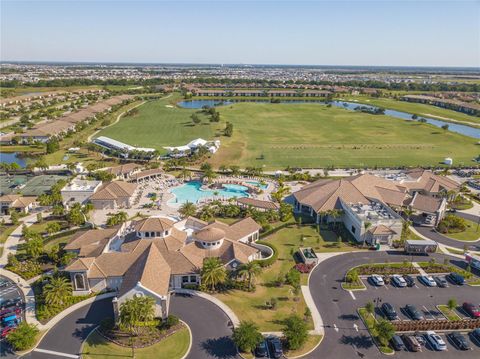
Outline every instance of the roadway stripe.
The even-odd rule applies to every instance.
[[[339,328],[335,325],[337,324],[333,324],[334,330],[337,332],[339,332]]]
[[[33,350],[37,352],[44,353],[59,356],[76,359],[81,358],[77,355],[69,354],[60,352],[36,348],[36,349]]]
[[[349,291],[350,294],[354,301],[355,299],[356,301],[356,298],[353,292],[354,291]]]

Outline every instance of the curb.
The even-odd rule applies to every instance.
[[[372,340],[380,353],[380,354],[390,356],[395,355],[395,351],[394,351],[391,353],[385,353],[381,351],[379,346],[377,342],[373,337],[367,325],[359,311],[359,308],[357,308],[357,312],[365,327],[369,334],[372,339]],[[376,322],[376,319],[375,320]]]

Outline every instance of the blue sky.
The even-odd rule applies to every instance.
[[[68,61],[218,63],[350,65],[443,66],[480,66],[480,1],[407,1],[381,0],[375,1],[189,1],[41,1],[1,0],[1,60],[46,61]]]

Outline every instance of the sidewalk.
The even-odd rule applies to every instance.
[[[3,268],[7,264],[8,260],[8,256],[10,253],[15,254],[17,250],[17,247],[22,235],[22,228],[24,223],[28,227],[32,225],[37,222],[37,213],[35,213],[22,218],[23,223],[18,226],[9,236],[4,244],[4,250],[2,255],[0,258],[0,268]],[[40,213],[45,217],[45,213],[41,212]]]
[[[424,276],[428,276],[428,275],[420,266],[417,262],[414,262],[412,263],[413,267],[414,267],[419,271],[420,275]]]

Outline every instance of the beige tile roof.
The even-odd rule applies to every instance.
[[[172,220],[166,218],[158,217],[150,217],[145,219],[138,221],[134,224],[135,231],[142,232],[163,232],[172,228],[174,223]]]
[[[83,231],[76,233],[70,240],[64,248],[66,250],[79,250],[79,256],[84,257],[96,257],[100,255],[103,251],[109,240],[113,236],[118,232],[119,228],[118,226],[106,229],[98,229]]]
[[[260,200],[252,198],[246,197],[242,197],[244,198],[238,198],[236,202],[244,205],[251,206],[256,208],[260,208],[270,210],[276,210],[280,207],[277,203],[269,201]]]
[[[413,209],[424,212],[434,213],[440,209],[445,199],[440,198],[436,198],[416,193],[416,194],[410,203],[410,205]]]
[[[396,234],[397,232],[390,228],[386,226],[381,224],[381,225],[376,226],[369,229],[368,232],[369,232],[374,235],[385,235]]]
[[[120,297],[138,284],[140,281],[141,285],[158,294],[164,296],[168,294],[170,280],[171,270],[168,264],[154,243],[150,243],[142,253],[130,267],[125,274],[119,293]]]
[[[458,191],[460,186],[458,183],[451,179],[444,176],[437,175],[430,171],[422,169],[414,169],[407,172],[407,176],[416,181],[405,181],[401,184],[412,190],[423,190],[427,192],[434,193],[438,193],[444,190],[448,191],[451,190]]]
[[[20,195],[16,194],[10,194],[8,195],[4,195],[0,197],[0,202],[11,203],[12,203],[18,199],[19,197],[20,199]]]
[[[197,239],[201,241],[208,242],[215,242],[224,239],[226,234],[224,230],[216,227],[214,226],[208,226],[194,233],[194,237]]]
[[[90,257],[86,258],[79,258],[77,259],[65,268],[66,271],[85,271],[89,269],[90,269],[91,265],[94,263],[95,259],[94,257]]]
[[[90,197],[90,200],[115,200],[121,198],[127,198],[132,197],[137,187],[137,185],[133,183],[129,183],[121,181],[114,181],[105,184],[95,193]]]
[[[12,207],[17,208],[24,208],[36,201],[36,197],[32,196],[22,196],[17,199],[17,200],[13,202]]]
[[[105,172],[113,174],[117,176],[119,175],[123,175],[128,174],[134,171],[139,168],[140,168],[140,166],[134,163],[129,163],[117,166],[106,169]]]

